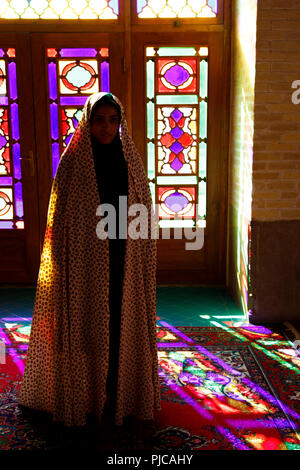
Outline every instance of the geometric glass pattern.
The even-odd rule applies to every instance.
[[[218,8],[218,0],[137,0],[137,12],[139,18],[213,18],[217,16]]]
[[[18,107],[17,79],[16,74],[16,53],[14,48],[0,48],[0,229],[24,229],[24,219],[21,166],[19,120]]]
[[[0,5],[0,18],[13,19],[94,19],[117,19],[119,12],[119,0],[1,0]]]
[[[49,102],[52,159],[52,174],[54,178],[60,160],[60,156],[69,143],[72,136],[82,116],[82,109],[89,95],[100,91],[109,92],[109,48],[47,48],[48,70]]]
[[[152,196],[153,204],[158,206],[158,223],[160,227],[206,227],[206,178],[207,156],[207,110],[208,88],[208,46],[196,47],[146,47],[146,81],[147,125],[147,174]]]

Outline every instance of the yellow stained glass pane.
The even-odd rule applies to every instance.
[[[175,18],[173,17],[182,18],[212,18],[217,16],[217,0],[149,0],[145,2],[145,0],[137,0],[137,10],[139,18]]]
[[[205,57],[203,56],[208,56],[208,47],[201,47],[199,50],[199,55]]]
[[[119,4],[118,0],[0,0],[0,18],[7,19],[117,19],[119,11]]]

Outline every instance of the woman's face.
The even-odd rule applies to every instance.
[[[118,132],[119,126],[119,118],[117,110],[112,106],[104,104],[97,108],[93,116],[91,123],[91,133],[98,142],[102,144],[109,144],[113,141],[116,136]]]

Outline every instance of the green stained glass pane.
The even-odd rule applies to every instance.
[[[165,219],[167,220],[160,220],[159,223],[159,227],[164,228],[171,228],[190,227],[194,227],[194,225],[193,220],[169,220]]]
[[[147,144],[148,160],[148,178],[151,179],[155,178],[155,147],[154,143],[150,142]]]
[[[147,96],[149,99],[153,99],[154,97],[154,62],[150,60],[147,63]]]
[[[198,207],[198,215],[201,217],[205,217],[206,215],[206,182],[202,181],[199,184],[199,188]]]
[[[157,54],[160,56],[195,56],[197,52],[195,48],[191,48],[177,47],[179,48],[174,47],[168,48],[170,47],[162,47],[158,49]]]
[[[153,206],[155,206],[155,183],[149,182],[150,191],[152,199]]]
[[[157,96],[156,97],[156,103],[159,104],[198,104],[198,96],[196,95],[159,95]]]
[[[199,177],[203,178],[206,177],[206,170],[207,152],[207,145],[205,142],[201,142],[199,145]]]
[[[148,139],[153,139],[154,137],[154,103],[152,102],[148,102],[147,105],[147,135]]]
[[[208,89],[208,62],[205,60],[201,60],[200,63],[200,94],[201,98],[205,98],[207,97]]]
[[[31,19],[40,20],[44,19],[48,20],[59,19],[81,19],[85,20],[90,19],[118,19],[119,9],[119,4],[118,0],[32,0],[0,0],[0,18],[17,19]]]
[[[194,185],[197,184],[197,177],[195,176],[158,176],[157,179],[157,184],[165,185],[188,184]]]
[[[199,134],[200,138],[205,139],[207,136],[207,104],[205,101],[201,101],[200,104],[199,109],[200,107],[200,117]]]

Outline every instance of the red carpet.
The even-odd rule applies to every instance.
[[[219,327],[175,327],[162,323],[158,330],[158,341],[161,383],[162,411],[156,413],[157,430],[151,444],[153,450],[179,451],[214,450],[300,450],[299,424],[300,420],[300,358],[283,333],[263,327],[250,326],[242,328]],[[25,325],[10,323],[0,331],[2,340],[6,342],[6,360],[0,366],[0,391],[1,395],[0,418],[1,434],[0,449],[46,449],[51,447],[45,438],[32,428],[29,422],[24,420],[17,405],[17,392],[22,380],[29,330]]]

